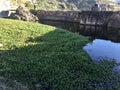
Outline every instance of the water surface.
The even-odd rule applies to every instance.
[[[79,33],[81,35],[93,37],[91,38],[91,42],[89,43],[85,46],[84,45],[84,50],[87,52],[94,62],[97,62],[104,59],[105,60],[114,60],[118,63],[120,63],[120,29],[110,28],[97,26],[87,25],[80,25],[80,23],[75,23],[63,21],[59,21],[45,20],[40,20],[40,23],[47,24],[47,25],[51,25],[62,28],[66,29],[72,32]],[[115,70],[117,67],[118,72],[120,72],[120,66],[117,66],[116,68],[115,66]],[[94,39],[97,38],[99,39]]]
[[[120,43],[116,43],[109,40],[96,39],[86,45],[85,47],[84,45],[84,50],[89,54],[93,61],[97,62],[98,61],[102,59],[113,60],[114,60],[118,63],[120,63]]]

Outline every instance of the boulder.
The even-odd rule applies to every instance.
[[[19,6],[16,11],[16,12],[11,14],[9,18],[21,20],[28,21],[37,22],[38,20],[38,18],[34,15],[26,8],[22,6]]]

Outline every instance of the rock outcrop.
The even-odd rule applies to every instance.
[[[11,14],[9,18],[21,20],[28,21],[37,22],[38,20],[38,18],[34,15],[26,8],[22,6],[19,6],[16,11],[16,12]]]

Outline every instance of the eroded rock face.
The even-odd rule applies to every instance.
[[[31,21],[36,22],[38,21],[38,18],[34,15],[26,8],[22,6],[19,6],[16,11],[16,12],[11,14],[10,17],[10,18],[15,19],[27,21]]]

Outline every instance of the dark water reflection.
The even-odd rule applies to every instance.
[[[84,48],[85,52],[86,50],[89,55],[90,55],[93,60],[99,60],[99,58],[105,58],[116,59],[117,62],[120,62],[120,29],[107,28],[98,26],[82,25],[80,25],[80,24],[76,22],[76,23],[69,22],[57,21],[50,21],[48,20],[44,21],[46,20],[42,21],[41,19],[40,23],[47,24],[47,25],[51,25],[62,28],[66,29],[70,31],[78,33],[85,36],[89,36],[91,42],[87,44]]]
[[[95,38],[107,40],[111,40],[110,41],[119,43],[120,41],[120,29],[116,29],[110,28],[101,27],[97,26],[99,27],[95,26],[97,27],[93,26],[86,26],[82,25],[84,26],[80,25],[79,33],[86,36],[91,36],[92,38],[90,39],[95,39]]]
[[[119,44],[120,40],[120,29],[107,28],[98,26],[83,25],[80,25],[78,22],[74,23],[70,22],[56,21],[50,21],[48,20],[44,21],[46,20],[42,21],[41,19],[40,23],[41,23],[54,26],[69,30],[70,31],[78,33],[85,36],[91,36],[92,38],[90,39],[95,39],[95,38],[107,40],[110,40],[114,42],[118,42]]]

